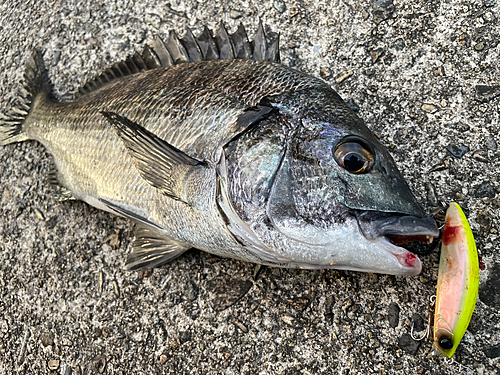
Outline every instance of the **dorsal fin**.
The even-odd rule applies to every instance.
[[[241,23],[234,34],[229,34],[221,21],[215,37],[206,26],[196,38],[188,27],[183,37],[179,39],[175,32],[171,31],[167,40],[156,39],[152,48],[146,46],[141,54],[137,53],[125,60],[109,68],[99,76],[85,84],[75,96],[76,98],[98,89],[103,86],[118,79],[140,72],[161,67],[168,67],[180,63],[219,59],[250,59],[261,61],[280,62],[279,49],[279,35],[274,33],[266,35],[261,21],[254,37],[254,41],[250,42],[244,27]]]

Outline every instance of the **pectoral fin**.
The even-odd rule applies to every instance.
[[[168,196],[174,199],[183,201],[189,204],[186,192],[186,184],[191,174],[202,172],[206,169],[205,163],[194,159],[168,143],[164,141],[138,124],[115,113],[109,112],[102,112],[116,131],[129,151],[140,174],[149,184],[158,189]]]
[[[136,270],[144,268],[152,268],[157,267],[176,258],[190,248],[190,246],[171,239],[158,231],[147,228],[140,227],[135,231],[132,246],[132,250],[126,259],[125,270]]]

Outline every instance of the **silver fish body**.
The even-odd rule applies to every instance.
[[[416,256],[390,242],[387,236],[433,239],[439,233],[432,219],[426,218],[389,154],[357,116],[325,82],[274,62],[229,58],[185,62],[125,75],[85,94],[68,104],[49,101],[40,58],[35,57],[27,78],[35,82],[24,96],[30,108],[21,109],[19,115],[7,115],[0,124],[0,145],[33,138],[41,142],[54,157],[55,168],[50,178],[60,199],[79,199],[101,209],[133,219],[139,224],[127,264],[128,269],[156,266],[172,259],[193,247],[215,254],[272,266],[311,268],[335,268],[394,274],[418,274],[421,264]]]

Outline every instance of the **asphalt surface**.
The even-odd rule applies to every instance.
[[[412,320],[421,334],[430,312],[429,297],[435,293],[440,244],[418,249],[423,263],[422,275],[409,278],[338,271],[309,271],[263,268],[247,263],[217,257],[194,250],[151,274],[126,272],[122,268],[135,225],[79,202],[55,202],[46,180],[51,157],[37,141],[0,147],[0,374],[40,374],[151,374],[452,374],[440,356],[433,356],[431,341],[413,341],[409,335]],[[444,206],[457,200],[470,219],[485,269],[480,271],[480,293],[473,319],[454,358],[477,374],[495,374],[500,367],[500,262],[499,255],[500,179],[500,1],[362,1],[171,1],[1,1],[0,6],[0,113],[8,109],[23,74],[24,62],[34,49],[42,49],[56,97],[75,90],[111,64],[117,62],[173,29],[181,34],[187,25],[198,34],[204,24],[215,30],[221,19],[233,32],[241,21],[252,35],[261,19],[268,31],[280,32],[282,63],[325,79],[347,101],[351,98],[360,115],[391,152],[412,189],[429,214],[442,218]]]

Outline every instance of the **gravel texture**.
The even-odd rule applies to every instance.
[[[421,276],[407,278],[351,272],[271,269],[195,251],[152,273],[125,272],[121,269],[134,227],[129,221],[106,214],[80,202],[60,203],[52,199],[46,180],[50,155],[36,141],[0,147],[0,373],[40,374],[152,374],[452,374],[440,356],[432,356],[431,341],[415,342],[409,335],[412,320],[422,334],[430,309],[429,297],[435,293],[440,247],[419,248],[424,267]],[[457,200],[469,217],[485,267],[480,273],[480,294],[471,324],[454,357],[478,374],[495,374],[500,366],[500,268],[499,249],[500,183],[500,0],[465,0],[445,1],[391,0],[203,1],[185,0],[27,1],[3,0],[0,5],[0,112],[8,108],[23,73],[24,61],[34,49],[42,49],[57,96],[75,91],[94,75],[173,29],[182,33],[186,24],[198,33],[204,23],[213,29],[221,19],[232,32],[241,21],[251,34],[261,20],[269,30],[281,33],[283,63],[327,80],[355,108],[390,151],[415,193],[428,211],[442,218],[444,206]]]

